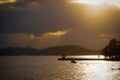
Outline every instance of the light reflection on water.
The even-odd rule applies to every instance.
[[[77,61],[77,63],[75,64],[73,64],[69,61],[57,61],[58,56],[16,56],[12,57],[0,57],[0,80],[120,80],[120,70],[118,70],[120,67],[120,62],[118,61]]]
[[[78,69],[76,70],[77,69],[73,69],[76,74],[80,73],[84,73],[81,77],[80,76],[78,80],[80,79],[83,80],[120,80],[120,71],[118,70],[120,66],[120,63],[118,62],[103,61],[80,61],[81,64],[80,65],[78,61],[78,65],[73,67]],[[80,66],[82,64],[82,63],[84,64],[80,67],[77,66]],[[76,77],[78,77],[77,75]]]
[[[95,59],[100,58],[98,59],[102,59],[106,58],[102,55],[97,56],[99,55],[85,55],[83,56],[67,56],[67,58],[88,58]]]
[[[83,66],[83,71],[85,73],[85,76],[83,77],[83,80],[91,80],[92,79],[92,80],[110,80],[111,79],[111,76],[108,76],[109,75],[109,68],[107,62],[104,62],[104,61],[92,61],[90,62],[89,60],[88,64]],[[89,63],[91,63],[90,65]],[[105,65],[103,66],[103,65]],[[78,69],[79,69],[79,68]],[[78,71],[79,71],[79,70]]]

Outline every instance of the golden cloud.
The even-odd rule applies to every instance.
[[[17,1],[18,0],[0,0],[0,4],[11,3],[13,3]]]
[[[66,34],[68,34],[66,33],[70,30],[58,30],[60,31],[52,32],[48,32],[41,34],[39,34],[35,35],[37,34],[32,34],[20,33],[16,33],[12,34],[14,33],[8,34],[4,34],[3,36],[7,38],[14,38],[27,39],[31,39],[29,40],[33,39],[31,40],[36,39],[46,37],[50,37],[55,36],[53,37],[62,36]]]
[[[48,32],[41,35],[42,37],[55,36],[60,36],[64,35],[69,31],[67,30],[60,31],[62,30],[54,32]]]
[[[35,1],[34,1],[33,1],[27,5],[30,7],[37,7],[41,5],[37,2]]]

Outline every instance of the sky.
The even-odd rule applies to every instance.
[[[1,47],[13,46],[14,42],[16,43],[16,46],[21,47],[31,47],[40,49],[49,47],[53,46],[64,45],[77,45],[85,47],[91,49],[101,49],[106,46],[111,39],[115,38],[120,41],[120,8],[120,4],[119,0],[103,0],[106,2],[100,2],[99,4],[99,0],[48,0],[0,0],[0,47],[3,48]]]

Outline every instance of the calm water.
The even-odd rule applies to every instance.
[[[70,63],[70,61],[59,61],[57,60],[58,56],[10,56],[12,57],[8,56],[10,57],[0,57],[0,80],[120,80],[120,62],[118,61],[77,61],[77,63],[75,64]]]

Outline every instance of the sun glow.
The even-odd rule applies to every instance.
[[[104,2],[101,0],[74,0],[71,2],[75,3],[79,3],[92,4],[96,4]]]
[[[113,5],[120,6],[120,1],[118,0],[71,0],[72,3],[78,3],[89,4],[93,4],[91,5],[96,4],[104,4],[104,3]]]

